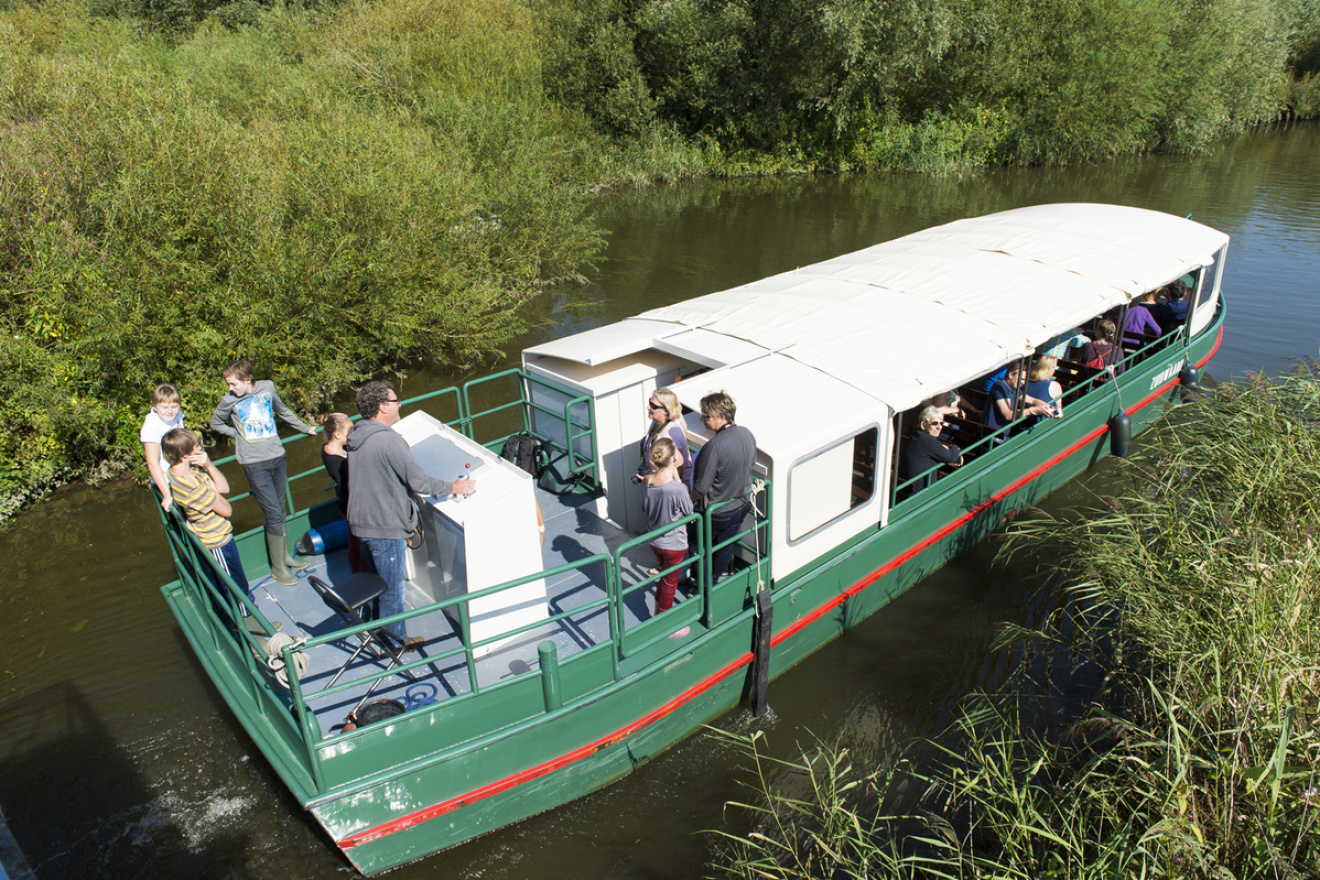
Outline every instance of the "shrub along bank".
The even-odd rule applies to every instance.
[[[408,360],[466,365],[493,351],[520,328],[519,308],[548,280],[573,276],[598,245],[574,163],[579,122],[540,96],[537,26],[525,7],[501,0],[389,0],[345,7],[329,18],[281,10],[265,13],[260,27],[229,29],[209,23],[178,44],[140,33],[132,23],[94,16],[60,3],[12,9],[0,19],[0,436],[0,493],[13,501],[53,481],[140,457],[137,433],[155,383],[178,384],[191,422],[203,424],[223,389],[219,368],[239,356],[254,356],[260,373],[276,380],[290,405],[306,413],[334,391]]]
[[[550,94],[587,114],[599,128],[627,140],[661,128],[708,146],[721,170],[859,169],[944,170],[1008,163],[1059,163],[1150,149],[1188,150],[1285,112],[1314,115],[1320,83],[1320,8],[1311,0],[1196,0],[1174,4],[1151,0],[1062,0],[1046,3],[1005,0],[932,0],[922,3],[825,0],[530,0],[547,20],[550,38],[545,80]]]
[[[763,794],[754,809],[761,819],[754,833],[735,840],[719,873],[743,877],[1305,877],[1320,874],[1320,590],[1320,505],[1313,490],[1320,480],[1320,366],[1311,362],[1299,376],[1224,389],[1176,414],[1156,446],[1132,461],[1133,490],[1118,503],[1085,516],[1039,517],[1012,528],[1009,553],[1040,554],[1067,573],[1071,586],[1052,631],[1018,636],[1035,643],[1004,693],[969,698],[952,730],[914,762],[859,769],[837,750],[824,749],[787,768],[760,763]],[[1058,669],[1092,668],[1092,686],[1063,693],[1038,677],[1051,653]],[[1066,699],[1078,700],[1072,714],[1058,713]]]

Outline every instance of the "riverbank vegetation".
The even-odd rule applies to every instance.
[[[1205,401],[1177,410],[1155,444],[1131,462],[1132,491],[1085,514],[1039,515],[1013,528],[1006,551],[1064,570],[1070,585],[1048,630],[1010,633],[1021,663],[1003,692],[968,697],[954,726],[939,740],[879,767],[859,767],[840,749],[822,748],[789,765],[758,758],[760,796],[751,808],[760,819],[754,832],[735,840],[719,870],[723,876],[767,878],[848,877],[1305,877],[1320,874],[1320,591],[1320,515],[1314,490],[1320,477],[1320,364],[1310,361],[1297,376],[1220,389]]]
[[[540,95],[537,24],[526,8],[499,0],[395,0],[354,5],[322,20],[290,9],[262,12],[260,26],[232,29],[210,20],[180,42],[140,32],[138,24],[55,3],[11,9],[0,29],[4,137],[0,137],[0,401],[0,492],[17,493],[137,455],[137,436],[154,384],[169,380],[180,387],[190,423],[203,424],[223,389],[219,368],[239,356],[254,356],[260,374],[275,379],[291,406],[307,413],[338,389],[410,360],[465,366],[493,351],[521,327],[518,309],[549,280],[574,276],[598,245],[575,169],[581,124]]]
[[[1151,149],[1190,150],[1263,120],[1320,114],[1320,10],[1312,0],[1087,0],[1025,5],[996,0],[918,6],[853,0],[316,0],[294,5],[253,0],[0,0],[0,474],[0,517],[56,481],[107,473],[136,459],[137,433],[153,384],[168,380],[180,386],[191,422],[199,425],[221,390],[217,370],[235,357],[250,355],[304,413],[363,378],[413,363],[469,366],[495,351],[523,327],[525,305],[549,282],[577,278],[600,248],[588,194],[599,186],[696,176],[857,169],[942,171],[1002,163],[1059,163]]]

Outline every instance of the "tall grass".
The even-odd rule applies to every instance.
[[[1292,377],[1220,389],[1201,402],[1181,407],[1157,431],[1157,441],[1131,463],[1132,489],[1117,502],[1081,516],[1040,516],[1013,527],[1007,551],[1065,571],[1068,595],[1051,627],[1011,636],[1034,645],[1027,657],[1060,650],[1065,662],[1099,664],[1098,684],[1077,693],[1078,708],[1060,717],[1054,685],[1032,678],[1027,663],[1004,692],[968,698],[953,729],[912,753],[913,767],[893,758],[878,768],[852,769],[841,752],[824,746],[760,778],[751,808],[763,817],[752,834],[736,836],[716,873],[744,877],[1251,877],[1296,878],[1320,875],[1320,588],[1316,541],[1320,525],[1320,364],[1307,360]],[[799,791],[803,778],[812,779],[808,796]]]

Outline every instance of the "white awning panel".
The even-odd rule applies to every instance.
[[[637,318],[529,349],[528,355],[546,354],[595,365],[651,346],[678,354],[716,370],[750,362],[762,363],[770,351],[818,371],[823,395],[828,383],[844,383],[898,412],[983,374],[1111,308],[1210,263],[1229,237],[1198,223],[1154,211],[1106,205],[1070,204],[1029,207],[951,223],[732,289],[645,312]]]
[[[793,359],[770,354],[764,358],[725,369],[697,375],[670,386],[684,406],[695,411],[688,419],[689,431],[704,442],[709,433],[696,415],[702,397],[714,391],[726,390],[737,403],[736,421],[753,431],[759,448],[790,459],[837,440],[863,425],[886,421],[892,413],[884,404],[848,385],[840,383]]]
[[[680,331],[672,323],[631,319],[625,321],[599,327],[571,336],[547,342],[524,350],[524,358],[540,356],[554,357],[590,365],[599,365],[626,355],[654,347],[654,340],[667,334]]]

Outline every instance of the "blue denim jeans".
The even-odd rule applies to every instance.
[[[227,543],[219,547],[208,548],[215,562],[216,570],[210,571],[211,578],[222,598],[216,605],[217,609],[222,609],[222,618],[228,607],[229,588],[225,584],[220,572],[227,572],[241,589],[245,591],[249,600],[254,600],[254,593],[250,586],[242,565],[237,543],[231,538]],[[249,616],[245,606],[242,610],[243,616]]]
[[[252,464],[243,464],[243,472],[248,482],[252,496],[262,511],[265,521],[265,530],[267,534],[283,536],[286,530],[286,501],[287,467],[285,457],[282,455],[276,458]]]
[[[749,503],[745,501],[735,501],[711,514],[712,548],[729,539],[739,532],[750,509]],[[715,552],[712,558],[712,582],[717,581],[728,572],[737,544],[734,543]]]
[[[402,539],[383,539],[361,538],[360,542],[364,558],[372,568],[387,583],[387,590],[380,600],[380,617],[388,617],[405,611],[404,595],[406,575],[406,541]],[[406,625],[401,622],[388,627],[389,631],[401,639],[406,638]]]

